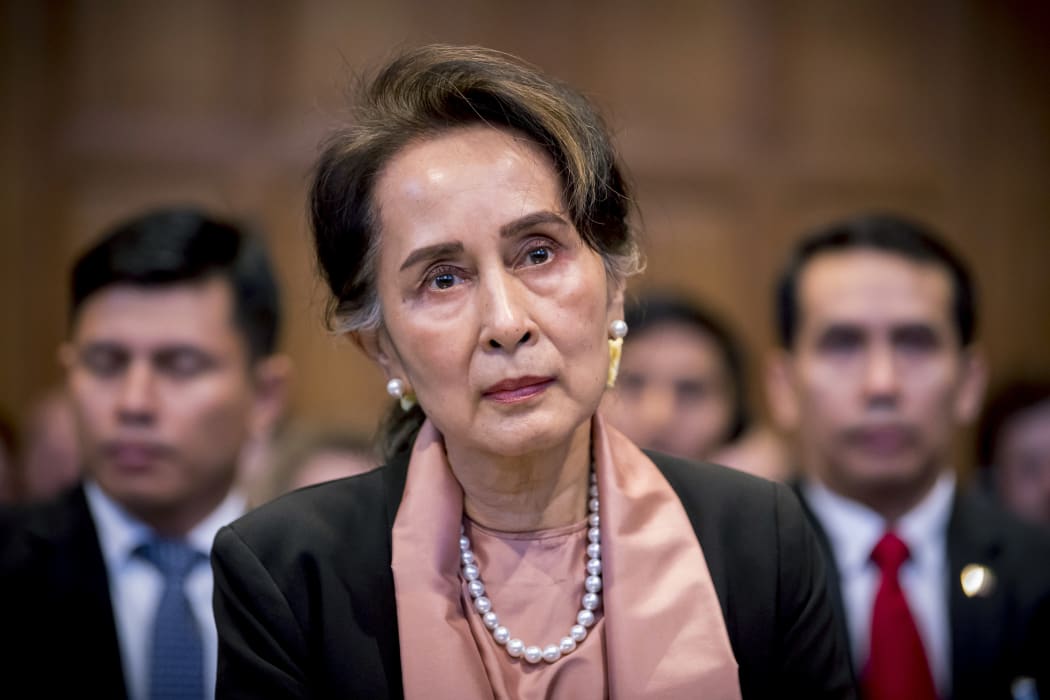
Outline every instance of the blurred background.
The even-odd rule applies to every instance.
[[[615,132],[641,205],[649,268],[633,289],[673,287],[694,296],[727,317],[751,350],[753,367],[772,343],[771,284],[787,249],[807,229],[858,210],[888,209],[926,219],[972,262],[980,287],[983,341],[991,363],[993,384],[1015,374],[1050,375],[1050,4],[1033,1],[878,0],[779,2],[464,0],[311,1],[51,2],[1,0],[0,9],[0,409],[22,423],[32,401],[61,380],[55,351],[65,332],[68,267],[77,252],[114,221],[157,203],[195,203],[253,223],[267,236],[285,289],[284,347],[297,365],[292,414],[370,432],[388,401],[381,375],[354,347],[322,330],[323,295],[314,278],[303,204],[308,174],[321,137],[342,118],[350,78],[406,47],[427,42],[478,43],[518,54],[586,92],[601,106]]]

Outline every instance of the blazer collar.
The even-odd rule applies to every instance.
[[[403,496],[406,482],[409,461],[411,454],[410,449],[400,453],[389,460],[384,470],[384,477],[383,481],[386,504],[386,516],[388,532],[392,531],[395,518]]]

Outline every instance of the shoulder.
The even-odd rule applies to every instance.
[[[718,465],[696,463],[649,453],[681,500],[699,540],[721,605],[726,626],[740,669],[741,685],[745,695],[797,697],[853,697],[845,637],[834,621],[822,554],[794,493],[784,485]]]
[[[1035,551],[1043,553],[1050,553],[1050,532],[1022,520],[991,500],[988,496],[972,488],[961,488],[958,493],[953,507],[951,532],[960,536],[968,533],[973,527],[979,527],[987,531],[992,539],[998,539],[1011,545],[1021,551]]]
[[[983,494],[973,489],[960,489],[954,503],[948,533],[949,556],[959,561],[971,558],[986,562],[994,562],[999,572],[1014,581],[1017,587],[1039,597],[1050,597],[1050,532],[1021,520],[993,502]]]
[[[78,486],[46,502],[0,508],[0,570],[8,571],[21,568],[42,551],[95,540],[95,530],[82,487]]]
[[[694,462],[652,452],[647,452],[680,498],[699,536],[709,537],[716,532],[739,525],[746,525],[748,531],[773,536],[779,520],[786,518],[790,522],[801,522],[802,516],[795,494],[782,484],[716,464]],[[737,530],[736,535],[745,535]],[[727,536],[735,533],[722,533]]]
[[[267,568],[297,567],[305,558],[325,562],[347,559],[360,561],[389,559],[389,531],[403,489],[403,464],[392,463],[367,473],[307,487],[282,496],[249,512],[220,531],[215,542],[215,556],[221,560],[231,549],[246,549]]]
[[[793,492],[784,485],[722,466],[678,459],[654,453],[648,453],[679,497],[701,545],[713,579],[724,602],[734,598],[749,605],[776,597],[780,578],[789,577],[814,557],[812,550],[813,534]],[[748,590],[747,601],[734,594]]]

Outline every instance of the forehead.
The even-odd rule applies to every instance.
[[[562,210],[562,186],[549,156],[540,146],[511,131],[481,125],[454,129],[408,144],[391,159],[379,176],[376,186],[376,199],[384,233],[403,231],[407,223],[418,234],[434,233],[424,222],[454,218],[482,221],[488,216],[513,218],[529,213],[525,207]]]
[[[686,369],[697,372],[723,371],[725,362],[720,347],[709,334],[692,325],[676,321],[661,321],[643,330],[632,339],[628,336],[623,357],[623,362],[638,370],[655,374]]]
[[[1043,444],[1050,445],[1050,397],[1039,403],[1020,412],[1007,422],[1006,429],[1008,436],[1023,442],[1036,440]]]
[[[803,268],[798,287],[799,307],[803,326],[836,322],[870,326],[897,323],[922,323],[951,326],[952,320],[952,288],[949,273],[937,264],[914,261],[899,255],[879,251],[856,250],[818,254]]]
[[[233,294],[229,282],[216,276],[197,281],[158,286],[144,286],[118,284],[103,288],[86,299],[79,310],[73,328],[73,339],[78,342],[96,342],[101,341],[148,346],[171,344],[191,344],[201,346],[216,346],[240,341],[234,322]]]

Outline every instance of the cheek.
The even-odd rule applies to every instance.
[[[445,332],[431,334],[424,337],[417,336],[411,339],[409,345],[410,351],[401,355],[405,375],[413,390],[424,404],[432,395],[450,396],[449,389],[463,389],[469,380],[473,343],[455,342],[454,333]]]
[[[77,435],[82,444],[89,447],[107,438],[115,423],[114,403],[115,399],[112,388],[86,378],[75,378],[70,383],[69,390]]]
[[[802,420],[822,424],[837,417],[845,418],[844,406],[850,401],[851,389],[846,376],[842,373],[821,365],[804,369],[800,376],[798,393],[803,411]]]
[[[711,400],[704,403],[698,418],[698,426],[704,433],[706,438],[710,439],[721,436],[728,431],[731,409],[725,402],[718,400]]]
[[[170,436],[190,451],[197,452],[219,449],[229,451],[233,445],[238,448],[247,436],[251,404],[251,392],[240,383],[231,380],[205,384],[188,388],[184,391],[173,390],[169,398],[171,429],[176,435]]]
[[[588,283],[582,274],[575,286],[563,290],[563,294],[553,298],[548,317],[552,319],[548,326],[548,334],[554,338],[560,338],[564,346],[570,347],[578,354],[593,357],[596,362],[604,363],[608,362],[608,351],[607,306],[604,290],[604,280],[592,280]],[[602,290],[602,294],[595,294],[596,289]]]

